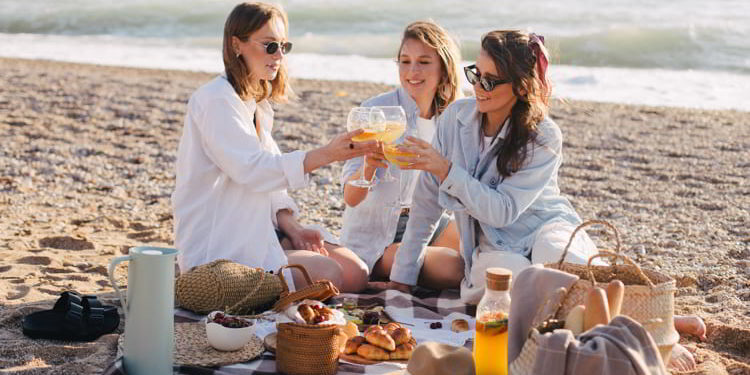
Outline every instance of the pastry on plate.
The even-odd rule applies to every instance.
[[[415,346],[407,342],[396,347],[395,351],[390,352],[390,360],[400,360],[404,359],[406,360],[410,359],[411,355],[414,350]]]
[[[390,356],[389,352],[379,347],[365,343],[359,346],[356,351],[358,355],[364,358],[372,360],[389,360]]]
[[[356,336],[347,340],[345,345],[344,352],[346,354],[356,354],[358,349],[365,341],[364,337],[360,336]]]
[[[374,330],[368,330],[364,335],[365,340],[370,344],[377,346],[386,350],[391,351],[395,350],[396,345],[392,337],[383,329],[378,330],[376,329]]]
[[[400,327],[402,328],[397,328],[390,334],[396,346],[409,342],[412,337],[410,328]]]

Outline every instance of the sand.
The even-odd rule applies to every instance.
[[[174,163],[186,102],[194,89],[212,78],[213,74],[108,67],[0,58],[0,135],[3,140],[0,164],[0,373],[25,374],[96,374],[114,359],[117,334],[106,335],[93,343],[70,343],[27,339],[21,334],[20,319],[24,314],[51,306],[63,290],[98,294],[105,303],[118,304],[105,272],[111,258],[127,253],[129,247],[143,244],[171,246],[173,225],[169,198],[174,184]],[[707,343],[683,336],[681,342],[695,351],[700,367],[694,374],[750,374],[750,275],[750,112],[713,111],[569,101],[554,103],[550,114],[563,129],[565,161],[560,173],[560,187],[583,217],[607,220],[619,228],[623,244],[622,251],[643,266],[677,278],[676,313],[702,316],[709,328]],[[293,83],[299,100],[277,108],[274,136],[283,150],[311,149],[344,130],[345,112],[365,99],[390,87],[368,83],[298,80]],[[343,209],[339,179],[341,163],[315,171],[310,187],[292,193],[303,210],[303,223],[318,223],[338,235]],[[603,231],[590,230],[602,247],[613,248],[612,236]],[[118,283],[126,284],[126,266],[117,270]]]

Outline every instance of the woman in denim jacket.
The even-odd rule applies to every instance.
[[[403,169],[423,170],[417,183],[409,222],[390,274],[390,287],[403,290],[416,283],[425,258],[425,246],[444,210],[454,211],[460,236],[461,256],[454,264],[444,263],[443,267],[453,270],[459,275],[452,278],[453,287],[460,287],[462,299],[468,303],[477,303],[484,291],[484,270],[488,267],[506,267],[516,273],[533,263],[543,263],[558,260],[570,234],[581,221],[570,203],[560,193],[557,176],[562,160],[562,135],[560,129],[546,114],[550,88],[546,78],[547,56],[542,37],[518,31],[493,31],[482,37],[481,50],[475,65],[464,68],[468,80],[473,85],[475,97],[458,100],[448,107],[437,122],[437,133],[431,145],[419,139],[409,138],[402,150],[418,156],[401,159],[411,164]],[[589,237],[583,232],[566,258],[570,262],[583,263],[597,250]]]
[[[443,28],[431,21],[416,21],[405,28],[397,58],[401,87],[366,100],[361,106],[402,106],[407,118],[407,133],[429,142],[433,137],[435,130],[435,120],[447,106],[460,96],[460,53],[458,47]],[[352,250],[367,269],[371,280],[387,280],[395,252],[402,238],[409,216],[409,209],[391,209],[388,205],[394,205],[398,199],[408,202],[419,171],[404,174],[399,168],[390,168],[390,173],[396,180],[388,183],[382,179],[388,165],[384,163],[382,153],[368,154],[364,171],[365,179],[377,179],[377,184],[369,189],[345,184],[350,180],[359,178],[363,171],[363,158],[349,159],[343,169],[341,181],[344,186],[344,199],[347,205],[344,213],[341,244]],[[430,273],[429,270],[450,271],[441,267],[432,267],[458,258],[459,241],[455,223],[446,213],[438,221],[438,228],[428,242],[426,272],[422,281],[424,285],[439,288],[446,286],[432,280],[443,281],[450,275]]]

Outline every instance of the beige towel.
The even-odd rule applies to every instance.
[[[540,265],[533,265],[514,276],[513,286],[511,290],[511,309],[509,321],[508,359],[509,363],[517,358],[524,344],[536,314],[540,306],[544,304],[554,291],[561,287],[569,289],[578,278],[577,276],[553,269],[547,269]]]
[[[569,330],[559,330],[539,336],[536,362],[532,373],[550,375],[585,374],[610,375],[668,375],[666,369],[654,341],[645,329],[637,322],[626,316],[617,316],[607,326],[601,325],[581,335],[576,339]]]

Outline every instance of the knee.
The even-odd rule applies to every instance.
[[[340,291],[344,285],[344,273],[342,267],[333,259],[323,256],[319,256],[315,273],[317,277],[314,277],[315,281],[322,279],[330,280]]]
[[[445,270],[444,278],[449,281],[453,285],[458,286],[461,282],[464,277],[464,262],[460,257],[453,262],[449,262],[446,266],[444,270]]]
[[[359,262],[362,264],[356,264],[355,266],[342,269],[343,284],[340,288],[341,292],[354,293],[360,292],[365,289],[369,280],[369,275],[367,267],[363,262]]]

